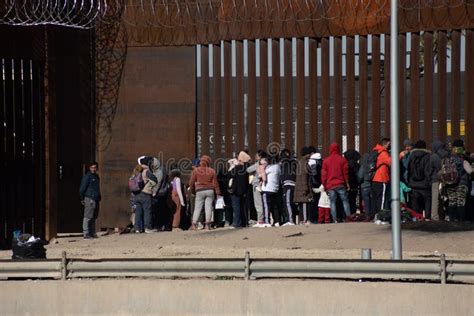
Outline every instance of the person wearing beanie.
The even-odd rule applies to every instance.
[[[211,225],[214,199],[218,196],[218,197],[222,196],[220,190],[215,171],[210,167],[211,163],[211,158],[205,154],[200,160],[200,166],[193,170],[189,183],[191,192],[196,194],[195,208],[192,221],[191,229],[196,231],[196,225],[204,205],[205,207],[205,228],[211,229]]]
[[[240,228],[245,225],[246,227],[248,215],[245,209],[246,205],[246,195],[248,191],[249,181],[249,176],[246,170],[248,167],[251,158],[245,151],[241,151],[236,159],[229,160],[230,167],[228,173],[230,180],[229,191],[231,194],[231,201],[233,212],[233,219],[231,227],[234,228]]]
[[[431,172],[430,162],[431,152],[426,149],[426,143],[422,140],[418,140],[415,144],[414,148],[410,153],[408,161],[408,186],[412,189],[410,193],[410,207],[421,215],[425,211],[425,217],[429,221],[431,218]]]
[[[332,219],[334,223],[337,223],[337,196],[341,199],[346,217],[350,217],[350,207],[348,197],[348,191],[350,190],[349,181],[349,168],[347,160],[341,155],[338,143],[332,143],[329,148],[330,155],[324,160],[321,173],[322,184],[330,199],[330,206]]]
[[[284,201],[283,205],[283,209],[285,213],[283,218],[287,221],[282,225],[285,226],[294,225],[296,214],[296,206],[294,202],[294,196],[296,180],[297,168],[298,165],[296,160],[292,156],[291,151],[287,149],[283,149],[280,154],[281,166],[281,174],[280,181],[283,187],[283,197]]]
[[[298,204],[299,210],[299,224],[310,224],[308,213],[308,206],[312,199],[313,195],[312,189],[308,180],[308,162],[310,157],[312,153],[310,148],[305,146],[301,150],[301,156],[298,160],[297,172],[294,197],[294,202]]]

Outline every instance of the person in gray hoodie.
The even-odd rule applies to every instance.
[[[440,221],[440,209],[441,203],[440,199],[439,188],[440,182],[438,173],[441,169],[441,163],[443,159],[449,156],[449,153],[446,149],[446,145],[439,141],[435,141],[432,145],[432,153],[430,157],[431,181],[432,200],[431,205],[432,210],[431,217],[433,221]]]

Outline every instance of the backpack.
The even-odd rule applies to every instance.
[[[169,180],[169,177],[165,170],[163,168],[163,178],[160,184],[159,188],[157,192],[157,196],[167,196],[171,188],[171,184]]]
[[[427,160],[428,158],[429,160],[429,154],[421,156],[415,155],[417,156],[413,155],[410,157],[409,168],[409,178],[412,180],[417,182],[422,181],[426,179],[425,171]]]
[[[141,173],[137,173],[136,175],[132,175],[129,179],[128,184],[129,189],[132,193],[137,194],[144,188],[145,184]]]
[[[367,156],[365,162],[361,168],[362,176],[362,182],[371,182],[374,177],[377,170],[378,169],[377,164],[377,159],[379,155],[378,151],[372,150]]]
[[[457,166],[456,161],[453,157],[447,157],[442,160],[441,164],[441,168],[438,174],[439,176],[440,181],[445,184],[450,185],[457,184],[459,181],[459,175]]]

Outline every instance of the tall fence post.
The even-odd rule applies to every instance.
[[[245,280],[249,280],[250,278],[250,253],[251,252],[247,251],[245,253],[245,274],[244,278]]]
[[[440,259],[440,269],[441,275],[440,273],[441,284],[446,284],[447,279],[446,266],[446,258],[445,254],[441,254]]]
[[[62,252],[61,265],[61,278],[62,280],[66,280],[67,276],[67,256],[66,251],[64,251]]]

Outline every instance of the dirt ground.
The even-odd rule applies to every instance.
[[[210,231],[161,232],[149,234],[110,234],[94,240],[84,240],[80,237],[66,237],[58,238],[47,246],[47,258],[59,258],[62,251],[67,251],[67,257],[89,259],[112,258],[169,258],[173,257],[194,258],[243,258],[246,250],[250,251],[251,258],[316,258],[339,259],[356,259],[361,257],[361,248],[372,248],[373,259],[390,259],[391,241],[391,226],[371,223],[347,223],[345,224],[335,224],[262,228],[249,228],[233,230],[222,228]],[[432,259],[443,253],[450,259],[467,259],[474,260],[474,225],[453,228],[464,230],[449,232],[444,223],[437,224],[432,222],[404,227],[402,232],[403,254],[404,259]],[[10,258],[12,251],[0,251],[0,259]]]

